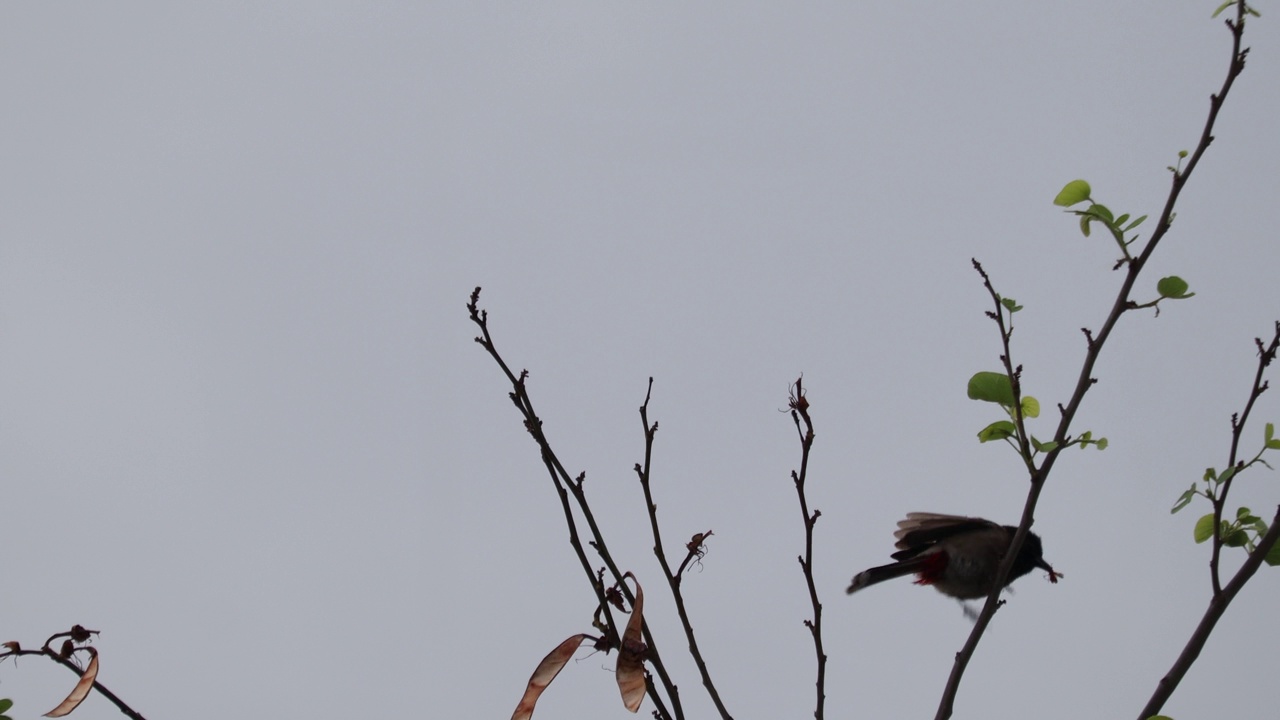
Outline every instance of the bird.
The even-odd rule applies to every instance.
[[[1001,525],[986,519],[924,512],[911,512],[900,522],[895,533],[897,550],[891,556],[896,562],[867,569],[854,576],[847,590],[848,594],[887,580],[911,574],[917,574],[916,584],[932,586],[944,594],[963,601],[986,597],[991,593],[999,567],[1017,531],[1015,526]],[[1007,577],[1006,585],[1038,568],[1048,571],[1050,581],[1054,583],[1061,577],[1043,557],[1043,546],[1039,536],[1029,530]]]

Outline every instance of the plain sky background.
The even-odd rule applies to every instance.
[[[476,284],[508,362],[531,371],[530,391],[562,460],[587,483],[618,562],[646,583],[649,616],[692,718],[711,717],[654,561],[634,466],[644,449],[637,409],[653,375],[654,489],[669,548],[713,528],[708,555],[683,585],[712,672],[735,718],[811,717],[814,665],[801,572],[802,528],[789,475],[800,456],[786,405],[788,383],[804,372],[817,430],[808,498],[819,509],[817,577],[825,608],[829,717],[929,718],[969,626],[955,602],[903,581],[844,596],[852,573],[888,558],[895,521],[913,509],[1018,519],[1027,483],[1011,450],[975,438],[999,410],[965,399],[970,374],[998,368],[998,337],[970,257],[982,260],[1001,292],[1023,303],[1014,340],[1026,387],[1046,408],[1033,431],[1049,436],[1085,353],[1080,327],[1098,328],[1121,280],[1109,240],[1085,237],[1051,201],[1064,182],[1083,176],[1115,211],[1158,214],[1178,150],[1193,148],[1229,58],[1229,33],[1210,14],[1217,1],[1118,3],[7,3],[0,10],[0,158],[0,471],[3,477],[0,636],[33,645],[77,622],[100,631],[101,680],[149,718],[509,717],[537,660],[568,635],[589,630],[594,601],[571,550],[553,489],[463,306]],[[1208,601],[1207,547],[1192,544],[1191,527],[1207,503],[1170,516],[1177,495],[1227,453],[1230,414],[1242,406],[1256,364],[1253,340],[1279,319],[1280,20],[1265,2],[1246,34],[1255,51],[1138,293],[1149,298],[1160,275],[1185,276],[1197,297],[1122,318],[1075,427],[1109,437],[1111,449],[1064,455],[1042,496],[1036,528],[1064,582],[1028,575],[986,635],[959,694],[957,718],[1134,717],[1185,641]],[[1277,573],[1264,569],[1238,599],[1166,712],[1179,718],[1274,715]],[[542,699],[536,718],[625,718],[608,657],[581,652]],[[15,719],[53,708],[75,678],[44,660],[0,665],[0,695],[15,698]],[[1246,473],[1231,498],[1270,518],[1278,498],[1274,473]],[[1280,408],[1273,393],[1260,403],[1245,446],[1252,452]],[[73,717],[120,717],[96,694]]]

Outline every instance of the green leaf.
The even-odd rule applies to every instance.
[[[1173,299],[1184,299],[1194,296],[1195,293],[1188,293],[1189,286],[1187,282],[1178,276],[1167,276],[1158,281],[1157,286],[1157,292],[1163,297]]]
[[[1127,214],[1123,214],[1115,219],[1114,224],[1118,226],[1122,225],[1129,219],[1130,215],[1126,213]]]
[[[1009,377],[1003,373],[990,372],[982,371],[972,376],[968,384],[968,398],[976,400],[997,403],[1007,407],[1012,407],[1014,403],[1012,387]]]
[[[1280,542],[1277,542],[1265,556],[1264,561],[1270,566],[1275,566],[1280,565]]]
[[[1090,222],[1092,218],[1082,213],[1080,216],[1080,227],[1083,235],[1086,237],[1090,237]]]
[[[1194,483],[1191,488],[1184,492],[1175,503],[1171,510],[1171,514],[1176,513],[1187,506],[1193,500],[1197,493]]]
[[[1214,536],[1214,518],[1212,512],[1198,519],[1195,525],[1193,533],[1194,540],[1198,544],[1202,543]]]
[[[1091,194],[1091,189],[1089,185],[1086,181],[1077,179],[1067,183],[1054,199],[1054,204],[1063,207],[1069,207],[1083,201],[1088,200]]]
[[[1124,231],[1127,232],[1132,230],[1138,226],[1147,219],[1148,215],[1143,215],[1132,221],[1129,225],[1124,228]]]
[[[1006,308],[1011,314],[1020,310],[1024,307],[1017,304],[1014,299],[1006,297],[1001,297],[1000,300],[1002,306]]]
[[[1052,451],[1058,447],[1058,443],[1054,441],[1045,442],[1041,442],[1033,435],[1031,438],[1032,445],[1037,451],[1046,453]]]
[[[1264,437],[1265,441],[1264,445],[1266,449],[1280,449],[1280,438],[1274,438],[1275,428],[1274,423],[1267,423],[1265,427]]]
[[[1245,530],[1237,528],[1226,534],[1224,538],[1224,545],[1231,547],[1243,547],[1248,543],[1249,539],[1247,532]]]
[[[989,425],[978,433],[979,440],[983,443],[994,440],[1002,440],[1016,435],[1016,428],[1012,422],[1008,421],[998,421]]]
[[[1035,418],[1039,416],[1040,412],[1040,404],[1037,399],[1031,396],[1024,396],[1022,399],[1022,413],[1025,418]]]
[[[13,705],[12,700],[8,698],[0,699],[0,713],[7,712]]]
[[[1105,206],[1096,203],[1091,205],[1088,209],[1082,212],[1100,220],[1106,224],[1110,225],[1114,224],[1114,218],[1112,212]]]
[[[1105,450],[1108,446],[1108,442],[1107,438],[1103,437],[1098,439],[1094,444],[1099,451]]]
[[[1251,515],[1250,509],[1242,506],[1237,511],[1237,521],[1243,521],[1247,517]]]
[[[1211,18],[1216,18],[1226,9],[1234,5],[1237,0],[1228,0],[1222,3],[1212,14]]]
[[[1211,468],[1207,468],[1204,474],[1203,479],[1206,483],[1218,480],[1217,479],[1217,474],[1215,468],[1209,467]]]

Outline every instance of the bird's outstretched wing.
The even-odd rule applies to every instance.
[[[979,518],[922,512],[907,513],[906,518],[898,523],[899,528],[895,533],[897,551],[890,556],[898,561],[916,556],[943,540],[958,534],[1000,528],[1001,526],[991,521]]]

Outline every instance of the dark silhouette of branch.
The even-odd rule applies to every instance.
[[[1277,322],[1272,340],[1265,346],[1260,338],[1255,339],[1259,352],[1259,363],[1248,399],[1242,412],[1232,417],[1232,437],[1228,460],[1226,467],[1232,472],[1222,483],[1217,493],[1212,499],[1215,529],[1220,529],[1227,497],[1236,477],[1247,465],[1239,460],[1239,445],[1243,431],[1257,399],[1268,389],[1269,385],[1264,379],[1265,370],[1275,358],[1280,344],[1280,322]],[[1220,531],[1214,531],[1210,565],[1211,583],[1215,597],[1223,592],[1220,580],[1220,566],[1219,561],[1224,539]]]
[[[86,629],[79,625],[74,625],[71,630],[57,633],[49,637],[40,649],[24,650],[16,643],[5,643],[5,650],[0,653],[0,659],[25,655],[37,655],[46,657],[71,671],[79,678],[85,671],[72,660],[74,653],[85,649],[82,645],[88,641],[92,635],[97,635],[98,631]],[[103,685],[95,680],[93,689],[117,707],[122,714],[135,720],[145,720],[144,716],[132,708],[118,696]],[[59,648],[54,649],[54,642],[60,638],[67,638]]]
[[[512,386],[509,397],[524,419],[524,425],[538,446],[541,457],[560,499],[570,537],[570,542],[597,597],[598,609],[603,610],[606,620],[601,629],[610,648],[621,648],[621,640],[606,593],[608,589],[592,566],[579,535],[577,523],[569,499],[571,494],[587,525],[591,539],[590,544],[605,564],[614,580],[613,585],[633,607],[635,598],[613,559],[585,496],[585,472],[575,479],[569,475],[556,455],[542,429],[543,423],[536,413],[526,389],[527,370],[515,375],[497,350],[488,327],[487,311],[480,309],[478,303],[481,288],[476,286],[467,305],[470,320],[480,328],[481,334],[474,340],[483,347],[498,365]],[[646,621],[641,629],[647,648],[645,659],[658,677],[671,701],[672,708],[668,710],[650,675],[646,673],[648,695],[654,703],[658,717],[664,720],[683,720],[684,716],[677,688],[670,678]]]
[[[813,529],[822,513],[816,509],[810,514],[805,490],[810,452],[815,436],[811,419],[808,412],[809,404],[802,385],[802,377],[794,383],[789,402],[789,407],[800,438],[802,455],[799,473],[792,471],[792,477],[797,493],[805,530],[805,554],[798,558],[804,575],[813,610],[813,620],[805,620],[804,624],[810,631],[814,642],[817,664],[815,720],[823,720],[825,704],[825,669],[827,657],[824,651],[821,632],[822,606],[817,594],[813,573]]]
[[[681,588],[681,574],[691,558],[697,554],[699,546],[691,542],[689,552],[677,573],[672,573],[663,546],[657,515],[657,506],[653,501],[650,483],[650,473],[653,445],[658,426],[656,422],[650,423],[648,417],[648,407],[654,380],[650,377],[644,402],[639,410],[645,438],[644,463],[637,463],[634,468],[643,491],[646,508],[654,541],[654,551],[675,602],[677,613],[689,644],[689,650],[701,677],[704,686],[723,720],[732,720],[711,677],[701,652],[691,623],[688,616]]]
[[[1213,129],[1219,112],[1237,76],[1243,71],[1249,49],[1241,46],[1247,4],[1241,0],[1236,5],[1236,18],[1225,23],[1232,36],[1232,53],[1225,79],[1219,91],[1210,97],[1210,108],[1200,139],[1184,168],[1174,170],[1171,187],[1155,229],[1141,252],[1135,257],[1122,259],[1116,268],[1127,265],[1125,275],[1112,307],[1096,336],[1086,329],[1087,351],[1074,391],[1066,405],[1060,406],[1061,418],[1053,437],[1054,447],[1046,453],[1038,468],[1032,463],[1030,470],[1030,485],[1019,527],[998,573],[998,578],[964,646],[957,654],[935,716],[936,720],[944,720],[951,717],[957,692],[965,670],[993,615],[1002,603],[1000,595],[1018,552],[1034,520],[1035,511],[1042,488],[1060,453],[1068,446],[1070,426],[1088,390],[1096,381],[1092,374],[1105,342],[1124,313],[1138,307],[1130,295],[1137,279],[1152,254],[1171,227],[1175,206],[1185,185],[1214,138]],[[1005,349],[1003,359],[1016,393],[1017,373],[1013,367],[1008,346],[1008,337],[1003,323],[997,319]],[[1024,454],[1028,451],[1024,431],[1018,427]],[[999,300],[988,281],[987,285],[999,306]]]
[[[582,544],[568,496],[572,496],[588,525],[591,546],[604,562],[614,580],[613,584],[631,606],[635,606],[635,595],[622,579],[622,573],[613,559],[589,504],[583,487],[586,481],[585,473],[574,479],[568,474],[543,432],[543,422],[536,413],[524,382],[530,373],[523,369],[517,376],[498,351],[489,332],[489,312],[480,308],[480,288],[476,287],[466,307],[472,321],[480,328],[480,336],[475,338],[504,373],[513,390],[507,394],[525,420],[525,428],[538,446],[541,456],[556,490],[570,534],[570,543],[595,594],[599,609],[604,611],[605,623],[602,629],[610,647],[622,647],[622,638],[618,633],[604,583],[591,567],[591,563]],[[667,672],[648,624],[644,623],[643,629],[645,644],[649,647],[644,656],[671,698],[672,710],[668,709],[653,682],[652,675],[645,673],[645,682],[659,718],[665,720],[685,720],[678,690]]]
[[[1256,340],[1260,356],[1257,370],[1244,410],[1232,419],[1232,437],[1228,467],[1236,471],[1220,485],[1220,491],[1212,498],[1214,521],[1213,547],[1210,561],[1212,594],[1209,604],[1200,622],[1172,667],[1158,683],[1156,689],[1138,717],[1142,720],[1158,714],[1197,658],[1217,623],[1246,582],[1253,576],[1280,536],[1280,506],[1267,532],[1260,538],[1253,550],[1225,587],[1220,584],[1220,553],[1224,542],[1221,519],[1229,486],[1248,464],[1238,461],[1238,452],[1241,435],[1255,402],[1269,388],[1263,374],[1276,357],[1280,344],[1280,322],[1277,322],[1271,343],[1264,345],[1260,338]]]
[[[1139,720],[1144,720],[1158,714],[1163,706],[1199,655],[1218,621],[1246,582],[1253,576],[1280,537],[1280,507],[1278,507],[1269,530],[1259,541],[1254,550],[1222,591],[1214,594],[1205,613],[1188,642],[1168,673],[1160,680],[1153,695],[1139,715]]]

